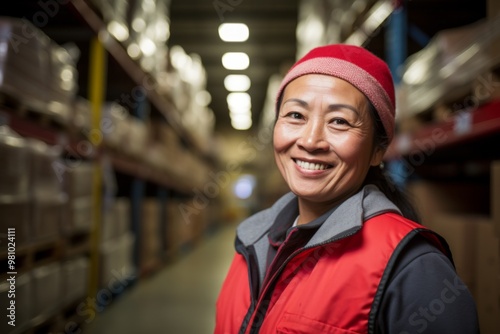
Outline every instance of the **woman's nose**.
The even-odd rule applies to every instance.
[[[321,150],[319,151],[324,151],[328,150],[329,146],[328,142],[325,136],[325,129],[322,122],[315,120],[309,120],[307,124],[304,126],[303,131],[300,137],[297,142],[297,144],[306,150],[311,152]]]

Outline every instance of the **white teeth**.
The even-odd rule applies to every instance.
[[[311,163],[299,160],[296,160],[297,165],[304,169],[313,170],[323,170],[327,169],[328,165],[313,163]]]

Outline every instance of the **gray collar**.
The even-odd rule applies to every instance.
[[[385,212],[401,212],[376,186],[370,184],[365,186],[357,193],[338,206],[319,228],[307,244],[306,247],[317,245],[339,237],[353,233],[361,228],[364,221],[372,217]],[[237,235],[241,242],[246,246],[252,245],[266,235],[281,211],[292,201],[296,201],[296,196],[290,192],[283,196],[271,207],[265,210],[259,212],[245,220],[237,227]]]

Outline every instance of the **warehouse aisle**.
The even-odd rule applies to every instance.
[[[164,268],[150,277],[140,281],[87,325],[84,334],[102,334],[106,333],[135,334],[163,333],[170,334],[208,334],[213,332],[215,311],[215,302],[221,285],[233,255],[234,225],[222,228],[207,238],[176,262],[168,265]]]

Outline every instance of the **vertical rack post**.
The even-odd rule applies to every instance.
[[[140,261],[141,255],[141,234],[142,206],[146,185],[145,181],[141,178],[135,175],[132,180],[130,197],[131,201],[131,228],[132,232],[135,236],[134,259],[134,264],[138,275],[135,275],[136,278],[141,275],[141,265]],[[132,114],[140,120],[145,122],[149,115],[150,107],[148,100],[143,98],[133,102],[135,102],[136,107],[132,109]],[[146,96],[144,91],[144,97]]]
[[[406,0],[397,0],[394,10],[388,22],[388,23],[385,41],[385,46],[388,64],[393,76],[395,85],[399,84],[401,79],[399,71],[400,64],[403,64],[407,56],[407,15]]]
[[[89,81],[89,99],[91,107],[91,126],[90,139],[96,150],[100,149],[102,138],[100,130],[101,114],[103,102],[105,94],[105,87],[107,66],[105,49],[98,37],[94,37],[91,42],[90,48]],[[100,163],[99,162],[94,165],[92,192],[92,216],[91,239],[90,266],[89,291],[90,296],[96,296],[99,284],[99,257],[100,231],[102,216],[102,172]]]
[[[407,0],[395,0],[395,7],[388,21],[385,39],[385,49],[387,57],[387,62],[393,77],[395,87],[397,88],[401,81],[400,67],[406,59],[407,55],[407,32],[408,28],[407,17]],[[387,170],[391,177],[399,188],[404,188],[406,184],[406,177],[402,171],[403,166],[400,160],[391,160],[386,163]]]

